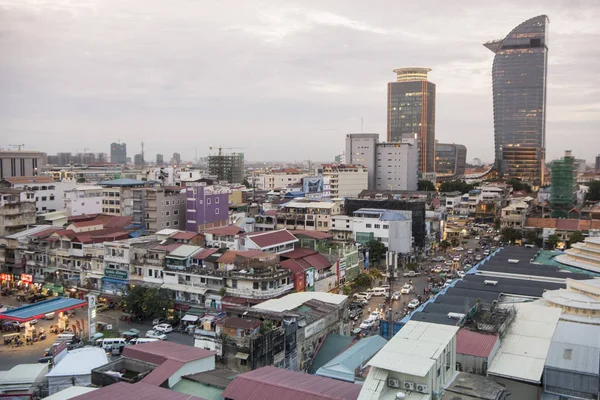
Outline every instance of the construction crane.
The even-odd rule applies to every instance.
[[[14,144],[9,144],[9,147],[15,147],[19,150],[17,151],[21,151],[21,148],[26,146],[24,145],[26,144],[20,144],[12,145]]]
[[[224,174],[224,168],[223,164],[224,162],[222,149],[233,150],[237,150],[246,149],[242,147],[221,147],[223,146],[215,147],[211,147],[213,146],[209,147],[210,150],[217,149],[218,149],[218,155],[217,164],[218,162],[217,171],[217,179],[222,180],[226,180]]]

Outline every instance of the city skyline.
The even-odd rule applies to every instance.
[[[88,0],[56,4],[50,1],[30,3],[14,0],[1,0],[0,7],[5,18],[0,31],[0,51],[11,56],[0,58],[0,127],[3,133],[2,144],[25,143],[25,150],[37,150],[53,154],[63,150],[67,142],[70,151],[86,148],[107,153],[106,144],[118,139],[129,144],[132,154],[139,153],[138,143],[146,142],[145,154],[171,154],[182,149],[182,159],[194,159],[194,147],[200,156],[207,156],[210,146],[235,146],[243,142],[248,160],[287,159],[331,159],[342,151],[339,145],[347,133],[360,132],[362,119],[364,132],[378,132],[383,140],[386,133],[386,86],[390,79],[390,70],[399,66],[422,65],[433,69],[429,79],[437,84],[436,139],[443,143],[459,143],[467,146],[469,156],[491,161],[494,149],[491,70],[492,56],[480,43],[502,36],[526,19],[545,13],[552,21],[552,52],[548,65],[547,161],[562,156],[565,134],[575,157],[592,161],[597,153],[593,145],[599,119],[599,94],[591,74],[599,68],[598,50],[582,43],[581,37],[598,35],[598,6],[569,5],[562,2],[507,2],[501,10],[472,1],[457,7],[439,1],[434,15],[412,4],[397,12],[387,8],[355,4],[347,8],[341,1],[292,3],[283,1],[275,8],[262,3],[232,7],[229,2],[174,8],[157,1],[99,2]],[[290,140],[280,140],[283,136],[297,138],[290,153]]]

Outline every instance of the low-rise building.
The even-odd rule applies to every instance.
[[[364,244],[372,240],[377,240],[381,242],[391,251],[406,254],[410,253],[412,246],[412,228],[411,211],[406,211],[362,208],[354,212],[353,217],[353,237],[356,242]]]
[[[500,218],[501,228],[511,228],[521,230],[524,228],[527,215],[529,208],[528,204],[524,202],[520,201],[513,201],[512,203],[501,209],[501,216]]]
[[[286,229],[311,230],[316,230],[326,232],[331,228],[331,222],[332,216],[341,214],[342,208],[340,204],[336,202],[319,202],[293,201],[289,203],[284,204],[277,214],[277,226]]]
[[[122,178],[113,180],[99,182],[98,185],[103,187],[102,209],[102,213],[110,215],[123,216],[133,216],[134,194],[134,189],[146,186],[148,182],[139,180]]]
[[[9,177],[0,182],[0,186],[17,189],[28,190],[35,192],[36,208],[36,213],[40,214],[53,211],[61,211],[64,207],[64,191],[72,189],[76,186],[75,180],[66,180],[55,182],[51,176],[26,176],[24,177]]]
[[[456,363],[456,367],[458,371],[462,371],[474,374],[486,376],[488,367],[492,362],[497,352],[500,345],[499,336],[495,334],[473,331],[467,328],[462,328],[457,332]]]
[[[236,250],[259,250],[270,253],[282,254],[294,250],[294,246],[299,240],[286,230],[282,228],[282,230],[267,232],[252,232],[236,236]]]
[[[366,167],[361,165],[327,164],[323,164],[319,170],[324,179],[324,184],[329,186],[329,196],[333,198],[358,197],[361,192],[368,189],[368,172]]]
[[[133,188],[133,203],[132,214],[134,223],[139,224],[145,228],[147,233],[153,233],[166,228],[185,229],[186,223],[186,194],[181,187],[161,187],[157,188]]]
[[[12,234],[24,229],[36,223],[36,205],[34,192],[26,190],[6,188],[0,188],[0,237]]]
[[[103,187],[99,186],[77,186],[64,192],[64,207],[68,212],[70,216],[88,215],[95,214],[99,214],[103,212],[103,200]]]
[[[600,325],[600,279],[576,280],[566,278],[566,288],[553,290],[548,290],[543,293],[544,305],[562,309],[561,320]]]
[[[242,233],[242,229],[234,225],[227,226],[207,229],[203,233],[205,236],[205,242],[207,247],[222,248],[227,248],[231,250],[236,250],[236,236]]]

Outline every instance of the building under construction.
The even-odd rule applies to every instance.
[[[244,180],[244,153],[233,153],[231,154],[226,154],[210,155],[208,158],[208,168],[209,174],[217,176],[219,181],[226,181],[230,183],[236,183],[241,184]]]
[[[564,158],[559,160],[554,161],[551,165],[551,179],[550,198],[551,218],[567,218],[569,210],[574,207],[574,197],[577,189],[576,178],[576,171],[574,167],[574,159],[571,154],[569,149],[565,154]]]

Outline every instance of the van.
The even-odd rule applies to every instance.
[[[371,292],[373,296],[388,296],[389,294],[389,286],[388,288],[382,287],[376,287],[378,288],[373,288]]]
[[[151,342],[158,341],[160,340],[156,338],[134,338],[129,341],[130,346],[131,345],[133,345]]]
[[[70,333],[62,333],[64,334],[59,334],[56,338],[55,343],[68,342],[69,342],[73,341],[74,337],[74,334]]]
[[[127,344],[125,338],[104,338],[96,340],[95,345],[99,347],[101,347],[107,351],[112,351],[112,349],[117,347],[121,349],[121,352],[123,347]]]

